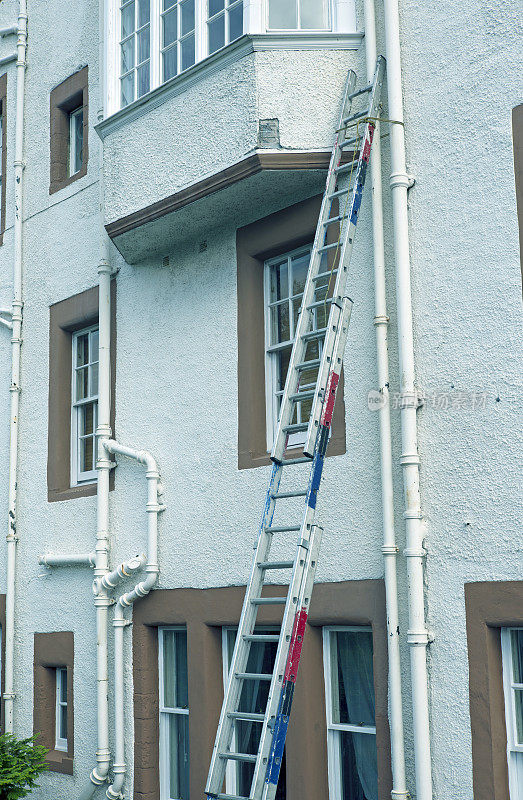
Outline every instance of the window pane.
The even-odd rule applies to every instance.
[[[66,703],[67,701],[67,670],[63,669],[60,672],[60,701]]]
[[[94,396],[98,394],[98,363],[94,363],[90,369],[90,395]]]
[[[170,8],[175,5],[176,5],[177,0],[163,0],[163,6],[162,8],[164,11]]]
[[[187,647],[187,631],[180,631],[164,630],[163,636],[164,701],[164,706],[170,708],[188,708]]]
[[[121,46],[121,74],[124,74],[129,71],[134,67],[134,37],[132,37],[125,41]]]
[[[515,714],[516,718],[516,740],[518,744],[523,745],[523,690],[519,689],[515,689],[514,692]]]
[[[275,344],[291,340],[290,338],[289,305],[287,301],[284,302],[270,309],[271,321],[271,344]]]
[[[76,400],[82,400],[88,396],[88,367],[77,370],[76,377]]]
[[[164,82],[177,74],[177,45],[175,45],[172,47],[163,54],[164,73]]]
[[[77,355],[76,362],[76,366],[81,366],[88,363],[89,359],[89,335],[85,334],[77,337],[76,342],[77,343],[76,350]]]
[[[73,115],[73,132],[74,140],[73,149],[74,157],[73,172],[75,173],[81,170],[83,158],[83,127],[84,123],[83,114],[83,109]]]
[[[375,735],[349,732],[338,732],[339,740],[342,790],[341,795],[342,800],[378,800],[377,760],[376,739]]]
[[[349,723],[355,725],[375,726],[375,716],[374,691],[372,655],[372,632],[356,632],[344,631],[330,633],[333,638],[331,643],[332,663],[332,715],[334,723]]]
[[[60,729],[59,736],[63,739],[67,739],[67,706],[60,706]]]
[[[209,53],[212,53],[224,46],[225,42],[225,18],[223,14],[221,16],[212,21],[208,24],[209,32]]]
[[[138,27],[141,27],[146,24],[150,21],[150,0],[138,0]]]
[[[323,29],[327,28],[327,10],[325,0],[300,0],[301,29]]]
[[[194,30],[195,26],[195,7],[194,0],[188,0],[181,4],[181,34],[182,36]]]
[[[225,0],[209,0],[209,11],[208,16],[211,17],[217,13],[223,10],[225,6]]]
[[[123,108],[130,103],[134,101],[134,73],[132,73],[121,80],[121,104]]]
[[[79,408],[80,418],[79,435],[82,436],[92,435],[94,432],[94,403],[87,403]]]
[[[189,750],[188,727],[188,716],[179,714],[169,714],[169,744],[170,766],[170,798],[176,798],[176,800],[189,800]]]
[[[137,38],[138,53],[137,62],[142,63],[148,60],[150,56],[150,28],[148,27],[138,33]]]
[[[193,34],[182,41],[181,46],[181,67],[182,71],[193,65],[195,61],[195,38]]]
[[[523,629],[519,629],[517,630],[511,630],[511,640],[512,658],[514,682],[523,684]]]
[[[79,472],[87,472],[94,469],[94,460],[93,455],[94,441],[94,437],[91,436],[80,440],[79,462]]]
[[[149,91],[150,81],[150,68],[149,61],[143,65],[139,67],[137,71],[138,91],[138,97],[142,96]]]
[[[94,330],[91,334],[90,347],[91,345],[91,362],[97,362],[99,358],[99,330]]]
[[[175,8],[165,14],[163,18],[164,22],[163,35],[163,42],[164,48],[176,41],[178,35],[177,30],[177,9]]]
[[[288,264],[286,259],[282,264],[273,266],[271,269],[271,301],[287,298],[289,294],[288,281]]]
[[[292,291],[294,295],[303,293],[310,260],[310,252],[299,256],[292,259],[292,264],[293,286]]]
[[[121,40],[126,38],[135,30],[135,6],[134,1],[121,10]]]
[[[243,35],[243,3],[240,3],[238,6],[231,10],[229,17],[229,41],[231,42]]]
[[[269,29],[296,29],[298,25],[297,12],[297,0],[269,0]]]

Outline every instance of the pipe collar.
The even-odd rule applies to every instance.
[[[415,179],[413,175],[409,173],[405,172],[395,172],[390,174],[390,187],[393,189],[397,187],[403,187],[410,190],[415,183]]]

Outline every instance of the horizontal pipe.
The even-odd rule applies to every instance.
[[[18,58],[18,54],[19,53],[15,52],[7,56],[0,58],[0,67],[5,65],[14,61]]]
[[[7,320],[4,320],[0,315],[0,324],[7,328],[11,330],[13,329],[13,323]]]
[[[17,25],[13,25],[8,27],[0,28],[0,36],[1,38],[18,33],[18,27]]]
[[[95,563],[96,554],[94,553],[82,554],[60,555],[45,554],[39,557],[38,562],[40,564],[49,567],[82,565],[87,566],[94,567]]]

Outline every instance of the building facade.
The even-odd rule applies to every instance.
[[[9,541],[0,559],[4,727],[23,737],[38,731],[50,752],[35,800],[126,795],[137,800],[193,800],[202,797],[270,468],[269,455],[285,371],[347,74],[353,68],[361,85],[367,81],[366,51],[372,41],[370,0],[79,0],[74,3],[3,0],[0,4],[1,204],[0,284],[1,350],[0,489]],[[416,399],[403,384],[405,285],[395,278],[399,247],[390,142],[394,137],[390,85],[383,95],[381,134],[390,385],[379,385],[376,343],[372,190],[365,189],[348,283],[354,307],[318,513],[325,529],[279,790],[278,800],[398,800],[408,795],[399,783],[404,742],[406,790],[419,800],[523,800],[523,590],[521,536],[521,282],[518,212],[523,215],[521,68],[518,2],[474,0],[443,6],[403,0],[399,18],[408,191],[408,220]],[[422,540],[415,553],[406,538],[411,497],[404,498],[405,407],[417,415]],[[384,559],[392,557],[397,569],[402,726],[393,707]],[[383,452],[379,421],[385,401],[391,423],[396,551],[384,548]],[[395,2],[376,3],[377,50],[388,58],[391,78]],[[411,663],[421,651],[425,662],[430,751],[419,739],[420,704]],[[423,563],[423,630],[413,630],[408,559]],[[117,598],[149,575],[152,587],[113,625]],[[244,767],[227,772],[226,794],[249,797],[249,770]],[[260,630],[276,631],[281,617],[269,606],[258,616]],[[137,452],[97,452],[96,433]],[[262,673],[273,656],[269,644],[253,654],[253,671]],[[236,729],[237,743],[252,747],[255,724]],[[19,338],[16,302],[17,273],[21,278],[23,317]],[[22,339],[19,383],[12,373],[18,338]],[[245,700],[255,712],[264,692],[259,685]],[[123,640],[123,670],[115,669],[115,642]],[[108,619],[107,676],[104,672],[103,620]],[[151,552],[151,530],[158,520],[158,559]],[[114,712],[123,690],[123,727]],[[20,403],[13,421],[13,395]]]

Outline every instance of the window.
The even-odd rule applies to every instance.
[[[56,669],[55,673],[56,687],[56,703],[55,726],[55,749],[67,752],[68,747],[67,738],[67,668],[61,667]]]
[[[324,658],[325,672],[329,785],[329,800],[378,800],[378,778],[374,690],[372,629],[359,627],[325,627],[324,632]]]
[[[253,763],[237,762],[229,762],[227,766],[226,781],[226,790],[228,794],[249,798],[254,769]],[[266,680],[244,682],[240,699],[239,711],[250,713],[265,713],[270,683]],[[262,723],[236,720],[231,750],[248,754],[257,754]],[[265,642],[252,644],[246,671],[259,674],[272,674],[274,661],[276,656],[277,643]],[[223,668],[224,688],[227,682],[238,628],[226,627],[223,630]],[[284,753],[276,796],[276,800],[286,800],[286,758]],[[278,627],[256,627],[256,633],[263,634],[278,633]]]
[[[87,174],[88,150],[88,68],[85,67],[69,77],[53,89],[50,94],[50,194],[62,189]]]
[[[285,385],[289,362],[309,264],[311,247],[307,246],[265,262],[265,315],[267,450],[271,449]],[[319,360],[322,353],[322,339],[308,342],[305,359],[315,365],[311,369],[301,374],[300,391],[306,391],[314,388],[317,380]],[[299,426],[308,422],[312,404],[312,398],[297,404],[292,424]],[[316,282],[315,301],[326,300],[332,282],[328,269],[324,267],[320,272],[327,272],[326,277]],[[326,302],[314,310],[314,329],[326,328],[330,305]],[[299,446],[304,444],[306,436],[305,430],[289,434],[289,446]]]
[[[120,7],[120,43],[121,67],[120,72],[121,94],[121,103],[122,107],[128,104],[148,92],[150,88],[150,43],[151,35],[150,12],[151,0],[123,0]]]
[[[507,750],[510,800],[523,800],[523,628],[502,628],[501,635],[504,692],[505,698],[505,714],[507,734]]]
[[[302,30],[306,31],[317,30],[330,30],[329,15],[329,0],[269,0],[268,7],[268,30]]]
[[[177,627],[160,627],[159,632],[159,675],[160,751],[160,800],[189,800],[189,729],[187,645],[187,632],[185,628]]]
[[[96,437],[98,394],[98,325],[74,333],[72,337],[72,423],[71,444],[72,448],[71,459],[71,486],[96,479]]]
[[[210,54],[238,38],[243,34],[243,4],[242,0],[208,0],[208,31],[209,53]]]
[[[2,244],[3,234],[5,230],[6,202],[6,185],[7,153],[7,75],[0,76],[0,178],[0,244]]]
[[[81,107],[70,113],[69,118],[69,177],[80,171],[83,161],[83,130],[84,126],[83,117],[83,107]]]

